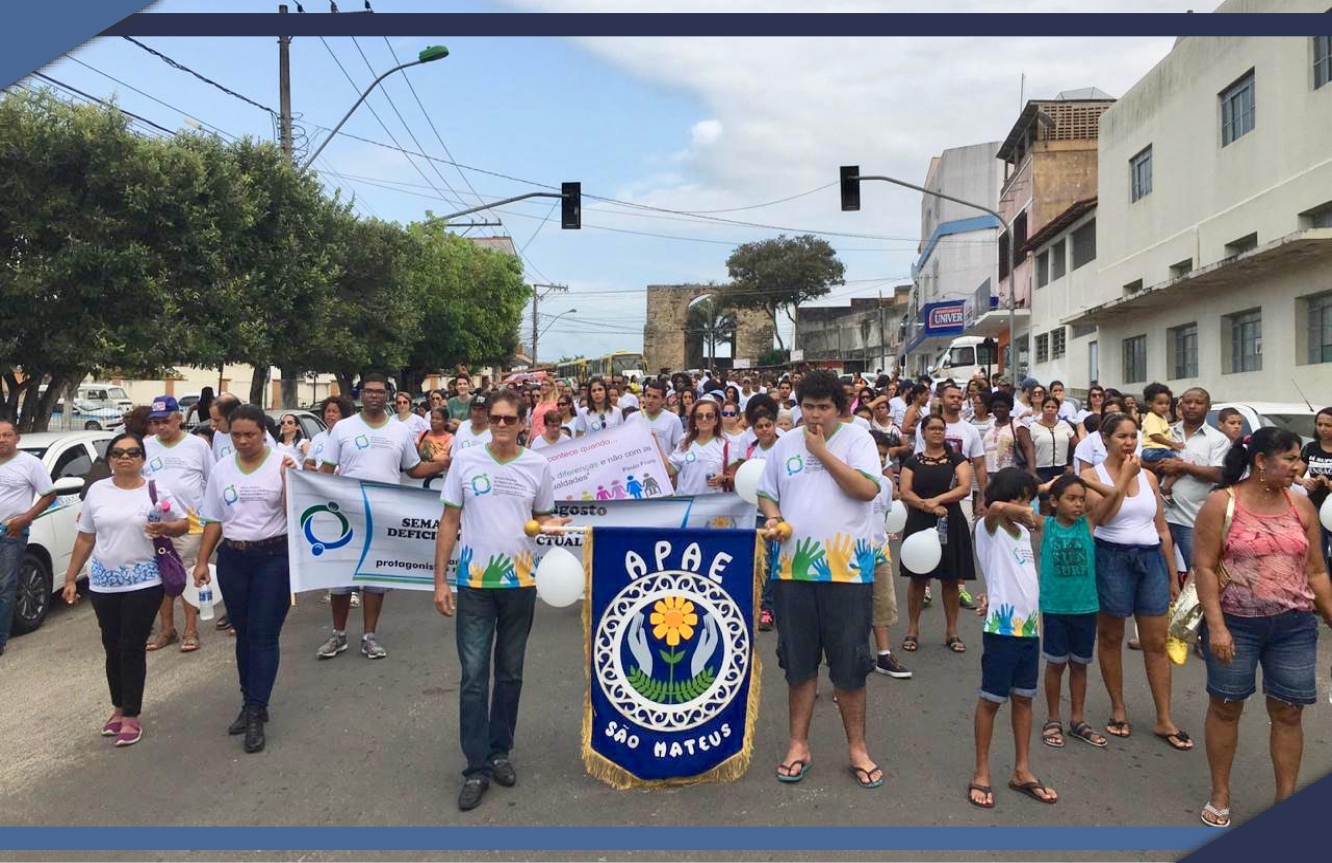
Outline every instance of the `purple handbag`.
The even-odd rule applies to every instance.
[[[155,549],[157,565],[166,596],[171,597],[179,596],[185,591],[187,574],[182,559],[169,538],[159,537],[151,540]],[[155,481],[149,479],[149,494],[153,507],[157,508],[158,500]]]

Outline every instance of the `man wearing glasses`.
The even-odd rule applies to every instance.
[[[441,615],[458,617],[455,630],[462,675],[460,690],[460,743],[467,762],[458,804],[464,812],[478,806],[492,780],[507,788],[516,784],[517,774],[509,757],[514,741],[526,645],[532,623],[536,594],[534,576],[539,548],[523,531],[528,520],[564,525],[569,519],[550,517],[555,508],[552,475],[545,456],[517,445],[525,411],[520,396],[504,389],[490,398],[488,417],[492,441],[457,454],[442,489],[443,512],[437,534],[435,564],[435,604]],[[456,598],[447,581],[447,567],[455,545],[460,542]],[[490,670],[494,666],[493,689]]]
[[[411,431],[405,424],[392,421],[386,410],[388,399],[387,379],[381,374],[369,374],[362,377],[361,396],[363,407],[362,413],[337,423],[330,432],[320,471],[326,473],[339,472],[343,477],[397,484],[403,471],[413,478],[421,479],[443,472],[448,464],[444,462],[421,462]],[[362,606],[364,626],[360,652],[369,659],[385,658],[387,652],[377,639],[376,630],[387,588],[367,585],[361,588],[364,595]],[[320,659],[332,658],[347,649],[346,627],[350,612],[352,587],[330,589],[334,634],[316,651]]]
[[[16,602],[19,571],[28,540],[30,523],[56,500],[56,495],[50,475],[40,460],[31,454],[18,451],[19,436],[16,426],[8,420],[0,420],[0,655],[3,655],[11,627]]]

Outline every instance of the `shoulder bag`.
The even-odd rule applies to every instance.
[[[170,597],[180,596],[185,590],[187,576],[183,562],[170,539],[165,537],[159,537],[151,539],[156,552],[156,560],[165,594]],[[155,481],[149,479],[149,494],[153,507],[157,507],[158,499]]]

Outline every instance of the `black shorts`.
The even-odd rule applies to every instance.
[[[875,663],[869,644],[872,620],[873,584],[776,580],[774,584],[773,607],[778,633],[777,655],[780,667],[785,670],[788,686],[797,686],[816,677],[825,655],[835,689],[853,691],[862,688]]]

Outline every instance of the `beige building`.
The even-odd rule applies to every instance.
[[[1066,326],[1098,326],[1099,382],[1132,391],[1159,379],[1177,391],[1198,384],[1225,400],[1300,401],[1299,389],[1320,405],[1332,397],[1332,77],[1332,38],[1187,37],[1100,118],[1097,275],[1070,294]],[[1230,0],[1217,12],[1326,12],[1327,0]]]

